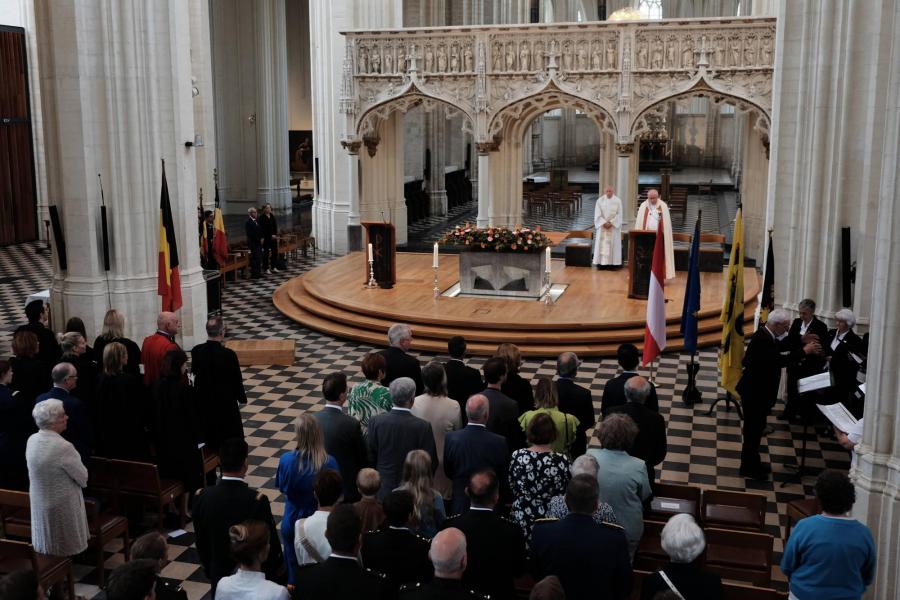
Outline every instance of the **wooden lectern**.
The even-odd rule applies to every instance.
[[[628,298],[648,299],[653,255],[657,232],[650,230],[630,230],[629,235],[628,253],[629,277]]]
[[[376,221],[377,222],[361,222],[366,232],[366,237],[363,254],[365,261],[364,283],[369,281],[368,244],[373,244],[373,268],[375,280],[381,288],[390,289],[396,282],[396,236],[394,224]]]

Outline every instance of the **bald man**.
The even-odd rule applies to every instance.
[[[418,584],[401,588],[399,597],[403,600],[461,600],[484,599],[485,597],[464,587],[461,580],[467,565],[467,558],[466,537],[461,531],[455,528],[448,528],[438,533],[432,541],[429,556],[434,566],[434,579],[424,584]]]
[[[500,483],[501,497],[504,501],[509,497],[507,475],[510,453],[504,436],[489,431],[486,427],[489,415],[489,399],[482,394],[475,394],[469,398],[466,404],[467,424],[463,429],[447,433],[445,437],[443,463],[445,473],[452,482],[452,497],[450,514],[459,514],[469,506],[469,499],[465,492],[469,479],[474,472],[487,468],[495,470]]]
[[[144,366],[144,381],[147,386],[160,377],[162,359],[169,350],[180,349],[175,340],[179,326],[179,320],[176,314],[172,312],[160,312],[157,321],[157,330],[153,335],[146,337],[143,341],[141,352],[142,362]]]
[[[664,240],[665,265],[666,269],[665,279],[671,279],[675,277],[675,270],[672,225],[670,213],[667,204],[659,198],[658,190],[650,189],[647,195],[647,199],[640,205],[635,224],[635,229],[657,232],[660,220],[662,220]]]

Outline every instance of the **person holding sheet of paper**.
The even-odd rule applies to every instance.
[[[825,357],[818,354],[807,355],[796,365],[789,366],[787,370],[787,399],[784,411],[779,415],[780,419],[794,422],[805,414],[804,409],[809,407],[800,402],[798,387],[798,380],[823,372],[826,364]],[[794,319],[791,325],[786,342],[793,349],[800,349],[806,343],[813,341],[823,343],[828,333],[827,325],[815,316],[816,304],[814,300],[808,298],[800,301],[798,308],[799,317]]]
[[[862,339],[852,330],[856,323],[856,317],[850,309],[841,309],[835,313],[836,328],[829,331],[822,345],[829,364],[829,369],[833,375],[834,385],[827,398],[828,403],[842,402],[859,418],[862,414],[862,406],[855,402],[851,402],[851,395],[858,385],[857,374],[863,359],[862,352]]]

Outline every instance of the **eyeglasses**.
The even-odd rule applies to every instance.
[[[67,376],[67,379],[77,379],[78,377],[78,375],[71,375]]]

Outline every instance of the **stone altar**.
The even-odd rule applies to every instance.
[[[540,298],[543,292],[544,276],[546,265],[546,256],[543,251],[532,252],[463,251],[459,255],[460,293],[504,297],[514,296],[521,297]]]

